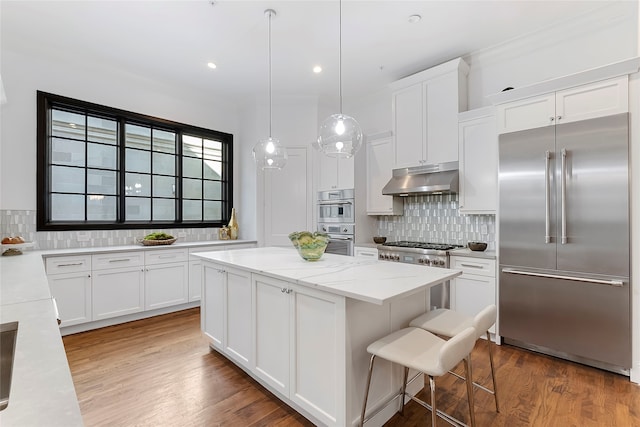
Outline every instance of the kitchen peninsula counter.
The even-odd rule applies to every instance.
[[[370,343],[392,332],[407,326],[412,319],[425,312],[430,305],[429,292],[430,287],[460,275],[458,270],[421,266],[330,254],[326,254],[317,262],[308,262],[302,259],[295,249],[269,247],[217,252],[197,252],[192,255],[202,258],[202,288],[201,327],[211,347],[229,359],[286,403],[317,425],[336,426],[353,426],[359,423],[370,356],[365,349]],[[380,368],[374,371],[365,427],[381,426],[397,412],[399,400],[395,395],[400,388],[403,371],[379,359]],[[415,395],[424,385],[422,375],[406,389]]]

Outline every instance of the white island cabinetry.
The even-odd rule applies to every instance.
[[[295,249],[270,248],[200,253],[203,265],[202,329],[212,348],[222,353],[284,401],[317,425],[350,426],[358,424],[368,366],[367,345],[384,335],[407,325],[411,319],[425,311],[428,306],[428,291],[431,286],[460,275],[455,270],[381,262],[376,260],[327,254],[318,262],[307,262],[301,259]],[[381,426],[396,413],[398,402],[390,400],[401,386],[401,372],[388,366],[377,371],[370,394],[369,416],[377,412],[364,426]],[[422,386],[422,381],[416,381],[409,390],[415,394]]]

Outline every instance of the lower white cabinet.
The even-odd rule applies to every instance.
[[[186,303],[189,301],[188,288],[188,262],[180,262],[178,263],[170,263],[158,265],[152,265],[145,268],[145,310],[151,310],[164,307]]]
[[[251,294],[251,274],[246,271],[204,262],[203,267],[203,301],[201,315],[201,325],[204,332],[214,346],[243,366],[249,367],[251,360],[251,321],[252,317]]]
[[[378,249],[369,247],[355,246],[354,251],[354,256],[357,257],[373,259],[378,259]]]
[[[92,320],[92,284],[90,271],[82,271],[84,272],[66,273],[49,275],[48,279],[52,296],[55,298],[61,322],[60,326],[64,327],[78,324],[88,322]]]
[[[496,263],[495,259],[480,258],[451,255],[451,268],[462,270],[462,274],[451,281],[451,308],[455,310],[473,317],[488,305],[496,304]],[[497,335],[495,324],[489,331]]]
[[[144,273],[142,265],[134,267],[126,267],[94,271],[92,275],[92,302],[93,320],[98,320],[126,315],[143,311],[144,309]]]

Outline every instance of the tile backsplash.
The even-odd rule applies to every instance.
[[[135,244],[137,240],[145,235],[158,230],[153,228],[147,229],[117,230],[62,231],[50,232],[36,232],[36,211],[28,210],[0,210],[0,236],[21,236],[27,241],[36,242],[36,249],[42,250],[129,245]],[[162,229],[168,233],[179,237],[179,241],[188,242],[218,240],[218,228],[178,228],[176,229]]]
[[[468,241],[482,241],[488,244],[488,250],[495,250],[495,236],[496,230],[495,215],[463,215],[458,211],[458,194],[444,194],[442,195],[429,195],[409,196],[404,200],[404,216],[380,216],[378,222],[378,235],[387,237],[387,241],[404,240],[466,245]]]

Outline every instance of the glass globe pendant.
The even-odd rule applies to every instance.
[[[346,115],[342,113],[342,77],[341,73],[342,45],[342,9],[340,0],[339,49],[339,91],[340,113],[333,114],[323,121],[319,129],[319,135],[317,140],[317,144],[312,144],[326,155],[332,157],[350,158],[358,151],[362,144],[363,135],[361,127],[353,117]]]
[[[287,161],[287,153],[286,149],[277,138],[272,138],[272,94],[271,71],[271,18],[275,16],[276,12],[272,9],[267,9],[264,13],[269,19],[268,34],[269,32],[268,43],[268,56],[269,68],[268,72],[269,88],[269,137],[261,140],[253,147],[252,153],[257,166],[264,170],[279,170],[283,168]]]

